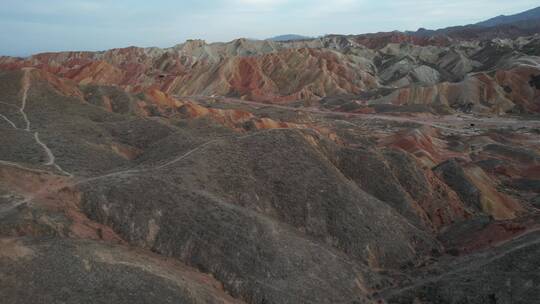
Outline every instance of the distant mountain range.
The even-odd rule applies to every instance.
[[[529,21],[533,19],[540,19],[540,7],[539,7],[520,13],[508,16],[504,15],[498,16],[476,24],[478,26],[490,27],[495,26],[507,24],[519,23],[525,21]]]
[[[303,40],[309,39],[313,39],[313,37],[306,36],[294,34],[284,34],[286,35],[281,35],[273,37],[266,39],[267,40],[282,42],[288,41]]]
[[[426,37],[445,36],[460,39],[478,39],[507,38],[526,35],[532,35],[540,32],[540,7],[539,7],[517,14],[508,16],[498,16],[478,23],[461,26],[456,26],[433,30],[428,30],[422,28],[415,32],[405,32],[408,34],[416,36]]]
[[[459,26],[455,26],[433,30],[422,28],[416,31],[406,31],[405,34],[416,36],[425,37],[446,36],[454,38],[467,39],[484,38],[488,39],[500,37],[499,38],[513,37],[521,35],[531,35],[536,33],[540,33],[540,7],[538,7],[524,12],[508,16],[503,15],[473,24]],[[266,39],[267,40],[282,42],[303,40],[314,39],[314,37],[292,34],[285,34]]]

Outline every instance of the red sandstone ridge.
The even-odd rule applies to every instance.
[[[372,110],[361,109],[353,103],[340,107],[346,111],[378,112],[392,106],[413,107],[423,106],[424,111],[442,112],[459,111],[503,114],[510,113],[535,113],[540,111],[539,91],[533,81],[540,73],[540,64],[532,48],[539,38],[534,36],[515,39],[477,41],[473,42],[393,33],[383,33],[357,36],[328,36],[320,39],[286,42],[235,40],[229,43],[206,44],[202,41],[192,41],[167,49],[133,47],[102,52],[72,52],[39,54],[26,58],[0,57],[0,69],[17,69],[23,67],[33,67],[75,82],[80,85],[117,85],[130,92],[137,93],[155,89],[174,95],[188,96],[199,95],[207,96],[218,95],[272,103],[311,102],[331,97],[344,97],[356,100]]]
[[[178,114],[185,118],[193,119],[206,117],[222,125],[237,131],[243,131],[257,129],[311,129],[326,136],[333,141],[339,141],[338,136],[328,129],[297,123],[282,121],[277,121],[273,119],[265,117],[258,117],[252,113],[247,111],[234,109],[223,109],[206,107],[193,101],[187,100],[177,100],[158,90],[153,89],[146,92],[150,104],[143,102],[138,104],[142,111],[147,115],[152,115],[147,109],[149,105],[157,105],[160,112],[165,116],[173,117]]]
[[[66,96],[70,96],[80,98],[82,98],[83,94],[80,90],[76,82],[72,81],[71,79],[58,77],[51,73],[41,69],[30,68],[26,68],[29,72],[32,79],[39,82],[46,83],[49,85],[59,93]]]
[[[402,149],[413,155],[422,163],[429,167],[432,167],[437,164],[452,158],[469,158],[465,153],[457,153],[449,151],[449,143],[441,138],[438,129],[431,127],[424,127],[422,128],[398,133],[382,139],[379,144],[382,146],[388,146]]]

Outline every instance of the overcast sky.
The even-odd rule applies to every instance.
[[[370,32],[398,30],[415,30],[421,27],[433,29],[453,25],[469,24],[499,15],[517,13],[540,5],[537,0],[353,0],[116,0],[0,0],[0,55],[24,56],[39,52],[69,50],[100,50],[131,45],[169,47],[193,37],[210,41],[228,41],[241,37],[262,39],[278,35],[291,33],[314,36],[332,33],[341,34],[356,34]]]

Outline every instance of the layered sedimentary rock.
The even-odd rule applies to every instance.
[[[172,95],[189,96],[195,95],[240,97],[245,99],[275,103],[287,103],[300,100],[314,101],[333,96],[347,96],[355,101],[357,105],[368,105],[376,109],[382,105],[426,105],[438,111],[467,111],[502,114],[509,112],[535,113],[539,111],[539,94],[534,81],[540,74],[538,55],[533,47],[539,38],[535,36],[513,39],[467,40],[447,38],[446,44],[434,38],[420,38],[403,34],[397,35],[374,34],[362,36],[328,36],[316,39],[286,42],[238,40],[227,43],[207,43],[195,40],[167,49],[133,47],[99,52],[75,52],[38,54],[27,58],[0,58],[0,68],[15,69],[22,67],[35,67],[83,85],[118,85],[135,94],[154,88]]]

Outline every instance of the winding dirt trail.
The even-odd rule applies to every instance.
[[[156,169],[161,169],[169,166],[180,161],[185,158],[203,148],[206,146],[218,141],[220,140],[218,139],[214,140],[212,140],[204,143],[187,152],[179,157],[176,158],[166,163],[155,168]]]
[[[45,187],[35,192],[30,195],[26,196],[22,200],[14,202],[6,206],[0,207],[0,218],[6,213],[23,205],[32,203],[32,200],[45,194],[52,194],[67,188],[72,188],[84,184],[104,179],[118,176],[121,177],[126,177],[130,174],[139,173],[155,170],[163,169],[188,157],[206,146],[207,146],[220,140],[216,139],[204,143],[192,149],[178,157],[162,165],[154,167],[137,169],[138,168],[133,168],[110,173],[98,176],[77,180],[73,179],[74,176],[69,173],[64,171],[58,166],[56,167],[70,177],[70,179],[53,187]],[[0,164],[3,165],[15,167],[26,171],[43,174],[49,174],[52,172],[29,168],[13,162],[5,161],[0,160]],[[54,165],[54,156],[46,146],[42,143],[45,150],[50,152],[48,154],[50,158],[47,164]],[[38,135],[36,135],[36,141],[40,142]]]
[[[108,178],[115,177],[126,177],[132,174],[140,173],[163,169],[181,161],[198,152],[205,147],[223,140],[223,138],[211,140],[203,143],[186,152],[170,161],[158,166],[143,168],[137,168],[141,165],[132,168],[109,173],[102,175],[90,177],[82,179],[73,179],[53,189],[48,189],[53,192],[58,191],[67,187],[73,187]],[[290,130],[287,128],[277,128],[275,129],[268,129],[246,135],[233,137],[235,139],[243,139],[262,134],[263,133],[279,130]],[[2,161],[0,159],[0,164],[8,165],[17,167],[21,169],[42,173],[49,173],[41,170],[30,169],[15,163]]]
[[[24,69],[24,74],[22,78],[22,91],[21,106],[19,110],[26,124],[26,126],[24,130],[29,132],[30,130],[30,126],[31,124],[25,112],[28,95],[28,93],[30,86],[30,80],[29,69]]]
[[[45,164],[45,165],[49,166],[54,165],[55,161],[55,157],[50,149],[39,139],[39,135],[38,132],[35,132],[34,134],[34,138],[37,144],[41,146],[46,153],[48,160]]]
[[[0,114],[0,118],[1,117],[7,122],[14,128],[17,129],[17,127],[15,123],[14,123],[8,118],[2,114]]]
[[[39,138],[39,131],[32,132],[31,127],[31,123],[26,113],[26,109],[28,94],[31,84],[31,80],[30,73],[31,69],[26,68],[22,70],[24,73],[21,80],[21,102],[20,106],[18,110],[21,115],[23,119],[25,124],[24,128],[20,128],[11,120],[6,116],[0,113],[0,117],[1,117],[10,124],[13,128],[17,130],[21,130],[29,133],[33,133],[33,137],[35,141],[43,150],[47,156],[47,161],[42,165],[53,167],[64,175],[71,177],[73,177],[73,175],[63,169],[56,163],[56,159],[53,153],[49,147]],[[0,161],[0,162],[13,165],[13,162],[5,161]],[[21,165],[16,164],[20,168],[27,168]],[[12,106],[11,104],[3,103]]]

